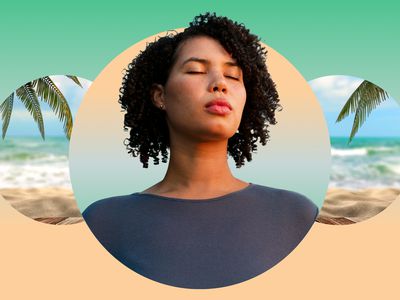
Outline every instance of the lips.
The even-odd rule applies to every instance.
[[[224,99],[214,99],[206,104],[205,107],[206,111],[212,114],[221,115],[225,115],[229,114],[232,110],[232,106]]]

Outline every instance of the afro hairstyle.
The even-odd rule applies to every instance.
[[[155,165],[159,164],[160,154],[162,162],[168,162],[169,134],[164,111],[154,105],[152,99],[152,91],[154,84],[165,85],[174,62],[177,49],[182,42],[197,36],[207,36],[217,40],[236,61],[242,70],[247,97],[239,129],[228,141],[227,152],[234,160],[238,168],[244,165],[245,160],[252,161],[252,153],[257,150],[257,141],[264,146],[269,139],[269,125],[276,125],[275,110],[282,108],[279,104],[279,97],[274,83],[271,78],[266,65],[266,49],[261,46],[259,38],[253,34],[243,25],[224,17],[217,16],[213,13],[206,13],[195,17],[188,27],[181,33],[170,32],[147,45],[145,49],[138,54],[128,66],[125,72],[120,90],[119,102],[125,112],[124,121],[124,129],[129,132],[129,137],[124,141],[128,152],[135,157],[139,156],[144,168],[148,168],[149,158],[152,158]]]

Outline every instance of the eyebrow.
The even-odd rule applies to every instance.
[[[191,57],[187,59],[182,63],[182,66],[190,62],[196,62],[207,65],[211,63],[210,62],[209,60],[196,57]],[[238,64],[234,61],[228,61],[223,64],[234,67],[236,67],[240,68]]]

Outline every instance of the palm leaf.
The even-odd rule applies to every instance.
[[[361,89],[360,88],[364,83],[366,81],[363,81],[352,94],[346,102],[339,114],[337,118],[336,123],[340,122],[341,121],[345,118],[351,113],[355,113],[356,109],[357,111],[358,104],[360,100],[360,93]]]
[[[4,139],[8,128],[12,112],[13,107],[14,93],[13,93],[8,97],[7,97],[5,101],[0,105],[0,112],[2,115],[2,139]]]
[[[359,86],[352,94],[345,104],[338,116],[336,122],[339,122],[349,115],[351,113],[355,113],[353,124],[348,143],[350,143],[371,112],[373,110],[381,103],[388,98],[387,92],[382,89],[374,84],[368,81],[364,80]]]
[[[67,75],[65,76],[69,78],[72,80],[78,85],[82,88],[83,88],[83,87],[79,80],[77,76]]]
[[[67,101],[63,94],[50,78],[51,77],[46,76],[38,79],[33,82],[36,88],[36,92],[42,101],[48,103],[50,107],[54,112],[57,116],[60,121],[63,122],[63,128],[66,136],[69,140],[71,135],[73,124],[73,119],[72,114]]]
[[[33,82],[29,82],[16,90],[16,94],[28,111],[32,116],[34,120],[38,125],[39,130],[44,141],[45,138],[44,129],[44,123],[38,98],[33,85]]]

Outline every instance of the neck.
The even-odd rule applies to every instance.
[[[209,186],[217,186],[223,183],[224,181],[233,177],[230,171],[227,160],[227,142],[201,143],[192,144],[190,143],[180,144],[175,146],[171,145],[171,152],[170,161],[166,175],[165,180],[181,185],[187,188],[191,186],[201,186],[205,188]]]
[[[241,189],[248,185],[247,183],[237,179],[232,175],[227,162],[227,140],[200,142],[194,142],[186,139],[181,142],[176,138],[172,138],[170,146],[170,160],[167,172],[163,180],[146,191],[157,194],[185,198],[205,198],[219,196],[237,190]]]

